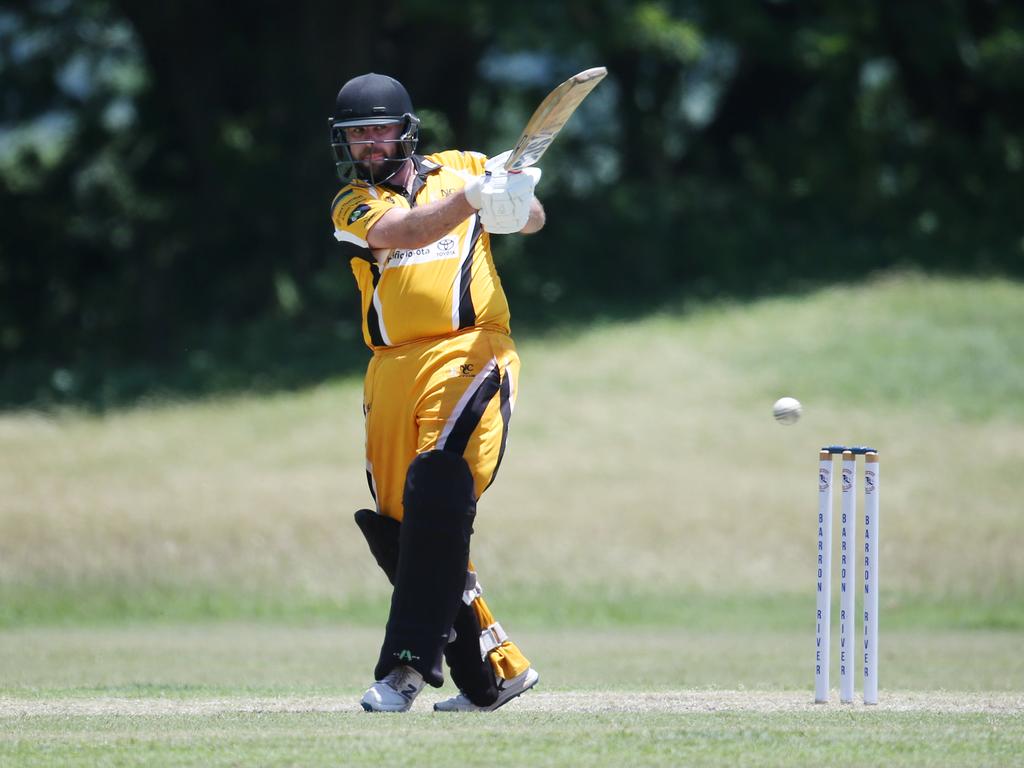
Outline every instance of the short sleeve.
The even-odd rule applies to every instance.
[[[395,206],[393,199],[374,198],[369,188],[349,185],[336,196],[332,204],[331,217],[335,227],[335,238],[340,241],[352,243],[364,248],[368,248],[367,237],[369,230],[385,213]]]

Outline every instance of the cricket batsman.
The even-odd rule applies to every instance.
[[[329,136],[343,186],[330,204],[336,238],[350,253],[351,268],[360,291],[363,338],[373,353],[365,376],[363,406],[365,420],[367,480],[376,509],[362,509],[354,515],[372,553],[393,586],[390,612],[372,684],[360,701],[365,711],[408,711],[425,684],[443,685],[442,655],[460,693],[433,706],[436,711],[492,711],[533,687],[540,677],[488,609],[469,551],[478,499],[495,478],[502,459],[518,390],[519,359],[510,334],[509,309],[491,254],[491,235],[538,232],[545,223],[544,209],[533,194],[540,170],[506,173],[502,156],[489,160],[479,153],[451,150],[423,156],[415,153],[420,123],[405,87],[392,77],[371,73],[350,79],[338,93]]]

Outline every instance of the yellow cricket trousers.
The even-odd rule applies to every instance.
[[[366,474],[380,514],[402,521],[403,515],[403,494],[408,466],[419,453],[437,449],[460,453],[472,472],[477,500],[495,478],[505,449],[508,428],[517,393],[519,361],[513,341],[506,333],[477,328],[447,337],[431,339],[376,351],[369,364],[364,384],[364,410],[366,430]],[[499,678],[508,679],[524,672],[530,663],[515,644],[505,638],[488,656]],[[498,625],[483,599],[477,596],[471,604],[484,631]]]

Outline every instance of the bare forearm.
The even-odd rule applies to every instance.
[[[447,198],[411,209],[395,208],[384,215],[368,232],[368,244],[374,249],[415,248],[437,241],[452,230],[475,211],[462,194],[455,194]]]
[[[531,234],[539,231],[544,227],[546,220],[546,215],[542,205],[535,197],[531,203],[530,213],[526,224],[520,232],[522,234]]]

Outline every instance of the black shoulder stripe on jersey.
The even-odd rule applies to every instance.
[[[401,194],[405,196],[411,207],[416,207],[416,198],[419,192],[426,183],[426,177],[431,174],[438,171],[442,166],[429,160],[422,156],[413,154],[412,159],[415,170],[415,175],[411,189],[408,194],[404,188],[385,183],[384,185],[388,186]]]
[[[423,176],[417,175],[413,181],[412,187],[407,197],[411,208],[415,208],[417,204],[416,200],[418,193],[425,184],[425,179]]]
[[[418,175],[427,175],[436,171],[442,167],[440,164],[430,160],[421,155],[413,155],[413,159],[416,166]]]
[[[410,207],[415,207],[417,194],[425,184],[426,176],[439,170],[442,166],[426,159],[420,155],[412,155],[415,173],[411,189],[407,191],[405,186],[396,184],[389,181],[382,182],[379,186],[384,187],[402,195],[410,203]]]
[[[460,284],[459,325],[460,329],[472,327],[476,324],[476,313],[472,298],[471,284],[472,280],[472,264],[477,245],[483,231],[479,216],[477,216],[474,226],[467,255],[460,268]]]
[[[464,454],[470,438],[479,423],[488,404],[499,390],[501,377],[499,368],[496,366],[484,380],[479,382],[476,390],[458,417],[443,445],[439,446],[442,450],[456,453],[460,456]]]
[[[511,399],[511,377],[507,371],[501,380],[500,393],[500,410],[503,424],[501,440],[499,452],[495,467],[487,486],[488,488],[495,480],[504,455],[512,412]]]
[[[376,347],[385,346],[385,342],[380,331],[380,320],[372,299],[372,294],[368,307],[366,321],[368,331],[372,345]],[[379,266],[375,261],[371,265],[371,271],[373,278],[373,293],[375,293],[381,274]]]

